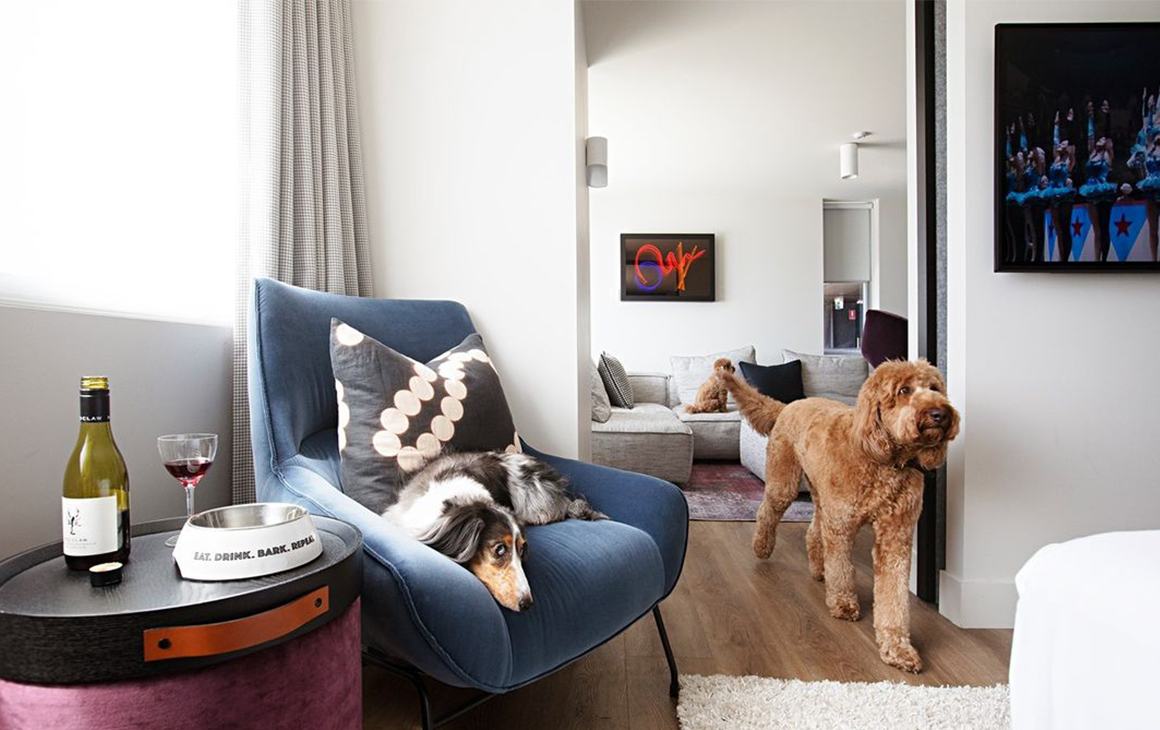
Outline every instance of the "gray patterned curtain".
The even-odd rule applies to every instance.
[[[252,277],[260,276],[331,293],[370,296],[372,288],[356,98],[349,0],[242,0],[239,6],[240,39],[241,204],[233,374],[233,502],[252,502],[255,498],[247,389],[246,354],[248,298]]]

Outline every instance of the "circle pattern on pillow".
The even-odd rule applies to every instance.
[[[379,512],[395,502],[399,486],[428,461],[449,449],[459,452],[486,451],[520,452],[520,444],[495,368],[478,334],[469,335],[461,344],[426,363],[417,362],[344,323],[332,320],[331,354],[339,405],[339,436],[343,491],[366,506]]]

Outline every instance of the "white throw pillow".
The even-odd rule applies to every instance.
[[[832,355],[808,355],[785,349],[783,353],[784,361],[800,360],[802,364],[803,391],[806,397],[820,397],[839,401],[851,405],[856,404],[861,387],[868,377],[870,371],[867,363],[862,356]]]
[[[713,363],[720,358],[728,358],[737,369],[739,362],[756,363],[754,346],[747,347],[701,356],[671,356],[670,363],[680,402],[687,405],[694,403],[699,387],[711,376]],[[734,403],[731,395],[728,403]]]

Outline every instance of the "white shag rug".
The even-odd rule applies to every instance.
[[[888,682],[870,683],[846,683],[830,681],[808,682],[746,676],[742,677],[683,675],[677,711],[682,730],[962,730],[1010,730],[1009,689],[1005,684],[988,687],[927,687]]]

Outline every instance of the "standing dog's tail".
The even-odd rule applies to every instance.
[[[734,373],[726,371],[719,371],[720,376],[737,403],[741,413],[758,434],[767,435],[771,432],[780,413],[785,408],[785,404],[762,394],[746,382],[736,377]]]

